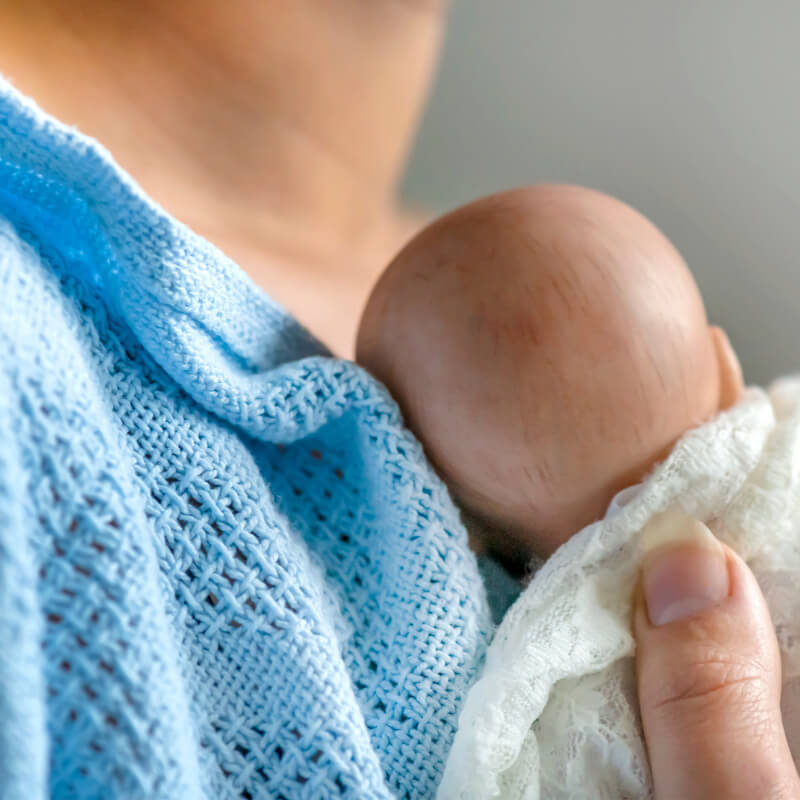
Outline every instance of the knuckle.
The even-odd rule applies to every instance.
[[[724,657],[711,655],[688,666],[671,672],[661,683],[651,700],[651,709],[656,712],[686,715],[691,712],[702,714],[719,705],[730,711],[734,710],[743,724],[757,724],[764,713],[767,699],[771,696],[769,682],[763,665],[755,661],[739,661]]]
[[[668,650],[669,656],[642,660],[639,689],[640,708],[651,759],[660,760],[662,780],[672,780],[682,764],[694,781],[698,778],[705,787],[703,796],[738,798],[758,797],[764,800],[800,800],[797,775],[785,739],[779,707],[779,681],[774,670],[767,668],[768,660],[761,651],[733,655],[717,643],[699,643],[696,638],[689,647]]]

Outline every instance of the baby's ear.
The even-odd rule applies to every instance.
[[[719,410],[723,411],[733,406],[739,401],[744,389],[744,383],[742,371],[738,358],[725,332],[719,326],[710,326],[710,333],[719,367],[720,381],[720,389]]]

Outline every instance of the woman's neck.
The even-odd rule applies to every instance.
[[[239,0],[235,3],[205,0],[6,0],[0,3],[0,71],[48,112],[104,143],[116,160],[166,210],[223,249],[339,354],[351,356],[358,316],[374,277],[416,224],[394,212],[394,188],[420,110],[441,30],[444,0]]]
[[[147,192],[179,218],[212,239],[216,233],[281,253],[344,250],[369,235],[392,205],[394,185],[414,127],[440,33],[442,3],[437,0],[338,0],[334,4],[320,0],[240,0],[232,4],[211,0],[131,1],[127,0],[13,0],[0,5],[0,70],[48,111],[104,143]]]

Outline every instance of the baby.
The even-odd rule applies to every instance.
[[[800,516],[800,384],[783,381],[768,394],[744,387],[737,359],[723,331],[708,324],[700,293],[687,266],[666,238],[635,210],[605,195],[577,187],[538,186],[482,199],[438,220],[407,245],[380,279],[365,310],[358,337],[357,360],[388,386],[454,496],[482,525],[471,544],[519,570],[535,556],[549,557],[504,619],[488,653],[484,672],[467,699],[440,793],[440,798],[647,797],[651,789],[637,711],[629,619],[644,527],[670,511],[695,516],[746,557],[761,581],[777,627],[784,658],[786,733],[794,747],[800,676],[800,618],[793,577],[800,568],[796,533]]]

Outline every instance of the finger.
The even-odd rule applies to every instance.
[[[739,557],[716,540],[704,525],[681,514],[666,514],[655,517],[642,537],[649,547],[644,559],[634,618],[634,629],[637,642],[637,679],[642,719],[657,800],[800,798],[800,783],[785,737],[780,712],[780,658],[774,631],[764,599],[750,570]]]

